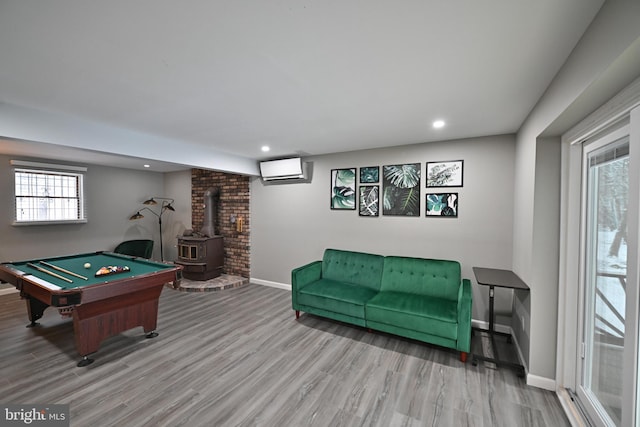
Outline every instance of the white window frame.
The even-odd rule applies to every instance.
[[[33,162],[18,160],[11,160],[10,162],[13,167],[14,186],[13,221],[12,226],[68,224],[72,224],[87,223],[87,218],[84,191],[84,183],[87,167],[42,163]],[[77,179],[78,186],[77,191],[79,208],[77,217],[72,219],[38,220],[18,220],[17,206],[16,181],[17,173],[31,173],[43,174],[50,176],[71,176]]]

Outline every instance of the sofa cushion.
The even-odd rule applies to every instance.
[[[457,261],[414,258],[393,256],[389,256],[384,259],[384,266],[381,285],[382,291],[403,292],[415,295],[428,296],[457,302],[461,281],[461,272],[460,265]]]
[[[366,320],[400,327],[449,339],[456,340],[458,331],[457,318],[457,301],[452,301],[445,299],[400,292],[388,291],[382,291],[367,302],[366,307]]]
[[[366,287],[376,291],[380,290],[380,285],[384,263],[384,257],[380,255],[330,249],[325,249],[322,265],[322,277],[328,279]]]
[[[376,291],[368,287],[354,285],[338,281],[323,278],[300,289],[297,300],[299,304],[314,307],[321,307],[329,311],[363,319],[365,315],[364,308],[365,303],[375,295]]]

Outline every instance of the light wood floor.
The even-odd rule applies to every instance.
[[[290,292],[251,284],[242,288],[206,293],[186,293],[164,288],[160,303],[158,338],[145,339],[141,327],[104,341],[91,366],[78,368],[71,321],[60,317],[55,309],[48,308],[39,328],[27,329],[26,307],[17,294],[0,295],[0,403],[70,404],[72,426],[467,426],[569,426],[554,393],[527,386],[511,371],[481,363],[476,367],[461,363],[456,352],[303,314],[297,322],[290,306]]]

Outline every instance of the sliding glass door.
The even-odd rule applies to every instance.
[[[599,426],[638,426],[640,407],[637,396],[639,384],[638,354],[640,319],[640,257],[638,247],[640,232],[640,106],[629,110],[627,115],[581,144],[582,157],[580,243],[578,339],[575,382],[578,399],[593,422]]]
[[[585,401],[591,417],[604,425],[622,426],[623,396],[623,383],[625,379],[624,360],[627,343],[625,339],[627,270],[627,250],[628,236],[627,229],[629,201],[629,144],[628,127],[624,127],[585,146],[583,163],[585,190],[583,204],[584,231],[583,250],[584,257],[583,280],[584,297],[583,316],[583,339],[581,346],[582,369],[579,396]]]

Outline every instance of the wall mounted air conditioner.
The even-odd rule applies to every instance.
[[[290,159],[273,160],[260,162],[260,170],[263,181],[302,181],[307,180],[308,176],[307,171],[307,163],[303,162],[301,158],[288,158]]]

